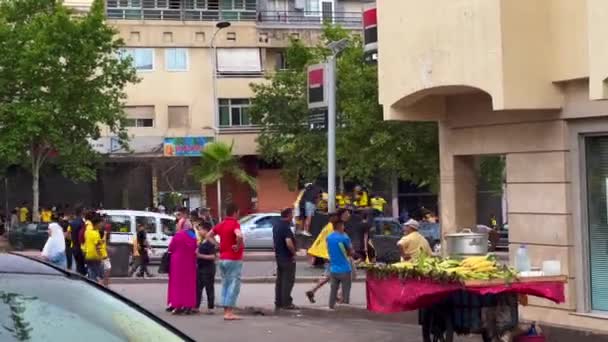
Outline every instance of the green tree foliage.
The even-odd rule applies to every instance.
[[[124,87],[129,83],[138,81],[130,60],[119,58],[119,49],[123,47],[123,42],[115,37],[116,31],[105,24],[103,0],[95,0],[88,14],[77,14],[65,7],[57,0],[12,0],[0,2],[0,89],[0,157],[6,160],[14,160],[30,169],[33,176],[33,214],[38,215],[38,186],[41,167],[51,159],[67,177],[77,180],[92,180],[96,175],[94,164],[96,156],[89,143],[89,139],[99,139],[102,127],[120,138],[123,145],[127,145],[127,135],[124,128],[125,118],[122,102],[125,98]]]
[[[409,123],[384,121],[381,107],[378,103],[377,67],[364,62],[362,38],[337,27],[325,26],[322,43],[314,47],[307,47],[298,41],[292,41],[286,52],[287,69],[271,75],[268,83],[251,85],[255,94],[251,110],[253,120],[261,125],[261,133],[258,139],[260,154],[268,161],[282,165],[283,175],[290,184],[295,184],[297,180],[314,181],[326,171],[326,134],[309,130],[306,90],[306,69],[308,65],[323,61],[329,53],[326,44],[346,37],[350,43],[338,58],[338,125],[336,137],[339,172],[346,179],[370,185],[373,177],[379,173],[386,175],[395,174],[403,179],[413,181],[419,184],[436,184],[438,171],[438,142],[436,125],[432,123]]]

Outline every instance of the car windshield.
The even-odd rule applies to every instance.
[[[242,217],[239,221],[239,223],[242,225],[247,223],[251,221],[259,215],[248,215],[244,217]]]
[[[0,341],[102,341],[106,342],[119,341],[184,341],[184,339],[174,333],[168,328],[113,296],[102,291],[83,281],[60,276],[44,275],[34,275],[0,274]]]

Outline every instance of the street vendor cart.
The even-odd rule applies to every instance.
[[[366,283],[367,303],[368,310],[380,313],[392,313],[415,310],[419,310],[419,321],[421,325],[424,342],[451,342],[455,334],[480,334],[484,342],[491,341],[517,326],[519,321],[518,310],[518,303],[528,295],[544,298],[561,304],[565,300],[564,285],[568,279],[564,276],[517,278],[506,281],[501,279],[485,280],[475,280],[443,282],[422,277],[406,278],[394,275],[379,275],[372,270],[368,270]]]

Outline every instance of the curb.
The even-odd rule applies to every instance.
[[[168,282],[168,277],[140,278],[116,277],[110,277],[110,283],[113,284],[163,284]],[[241,278],[241,283],[246,284],[275,284],[276,276],[270,276],[268,277],[251,277]],[[319,277],[300,277],[295,279],[295,283],[301,284],[304,283],[306,284],[315,283],[318,281]],[[355,283],[361,283],[365,282],[365,278],[360,277],[353,281]],[[221,283],[221,278],[216,278],[215,283],[217,284]]]

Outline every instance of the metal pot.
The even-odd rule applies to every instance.
[[[470,255],[485,255],[488,251],[488,233],[474,233],[469,229],[463,229],[460,233],[448,234],[445,237],[447,245],[446,250],[449,256]]]

